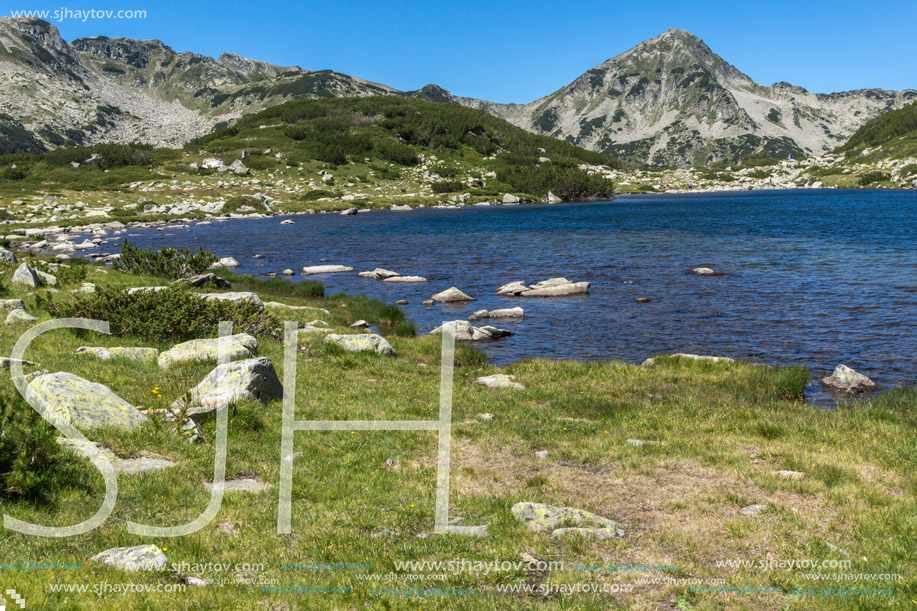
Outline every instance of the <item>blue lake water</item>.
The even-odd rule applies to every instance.
[[[868,375],[885,388],[917,380],[917,192],[881,190],[782,191],[621,197],[611,202],[545,206],[469,207],[453,210],[423,209],[407,212],[374,211],[353,216],[333,214],[291,216],[294,225],[280,225],[281,218],[227,221],[183,229],[131,229],[130,241],[145,247],[202,245],[222,256],[234,256],[242,265],[235,271],[257,275],[326,262],[354,266],[355,272],[307,277],[327,284],[329,294],[342,291],[365,294],[390,302],[407,298],[406,313],[425,332],[444,321],[467,317],[474,309],[523,306],[526,319],[493,323],[516,333],[511,337],[482,345],[499,365],[529,357],[639,361],[656,354],[680,352],[727,356],[773,364],[806,364],[819,379],[842,362]],[[515,280],[533,282],[555,276],[593,283],[589,295],[563,298],[515,298],[494,296],[497,286]],[[357,277],[356,272],[379,267],[430,279],[423,284],[389,284]],[[453,285],[478,299],[459,306],[421,306],[421,301]],[[697,277],[687,272],[701,265],[726,273],[718,277]],[[808,396],[822,402],[830,396],[814,382]],[[653,301],[640,305],[634,298],[646,296]]]

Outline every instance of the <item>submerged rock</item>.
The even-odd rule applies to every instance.
[[[336,334],[330,334],[325,337],[324,341],[339,346],[343,349],[350,352],[357,352],[370,351],[385,355],[392,356],[396,355],[395,351],[385,338],[377,334],[346,335]]]
[[[383,279],[383,282],[392,283],[416,283],[427,282],[427,278],[420,276],[408,275],[410,276],[396,276]]]
[[[822,383],[833,390],[841,393],[852,394],[858,394],[875,390],[878,385],[865,375],[859,373],[843,364],[838,364],[831,376],[823,377]]]
[[[65,372],[43,374],[35,378],[28,387],[28,395],[44,400],[48,407],[48,416],[81,428],[110,427],[133,429],[147,422],[149,418],[102,384],[91,382],[73,374]]]
[[[500,286],[495,294],[500,295],[518,295],[525,291],[530,290],[525,285],[524,281],[514,281]]]
[[[724,273],[715,270],[711,268],[703,267],[692,268],[691,273],[700,276],[723,276]]]

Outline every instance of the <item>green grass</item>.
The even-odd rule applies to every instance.
[[[189,521],[203,510],[209,498],[201,483],[212,479],[214,423],[204,423],[207,444],[191,445],[156,421],[133,432],[93,431],[89,436],[124,457],[158,455],[178,463],[167,471],[119,477],[119,503],[104,526],[76,538],[42,539],[0,530],[3,562],[84,562],[83,569],[0,572],[4,588],[14,588],[36,609],[271,609],[414,608],[419,597],[372,597],[373,584],[356,575],[396,572],[394,560],[519,560],[521,552],[568,565],[549,573],[511,571],[449,574],[445,581],[427,579],[388,586],[474,588],[476,595],[428,597],[425,604],[437,608],[563,609],[664,608],[727,609],[822,609],[909,608],[917,591],[913,546],[917,523],[916,391],[904,388],[830,410],[815,410],[798,398],[809,376],[803,367],[771,368],[746,363],[718,364],[660,357],[653,368],[620,363],[526,360],[504,370],[527,387],[521,391],[497,391],[472,383],[476,376],[498,372],[478,349],[461,345],[455,361],[450,512],[469,525],[487,524],[490,537],[417,536],[432,531],[438,438],[431,432],[296,432],[291,536],[276,535],[282,403],[238,403],[230,413],[226,477],[255,476],[272,487],[257,495],[227,493],[217,518],[197,534],[167,540],[128,535],[125,521],[171,526]],[[439,337],[402,337],[389,333],[396,359],[324,349],[320,336],[301,336],[297,364],[296,419],[435,420],[439,407]],[[849,550],[853,573],[901,573],[902,580],[869,587],[893,587],[893,597],[810,597],[692,592],[686,585],[636,586],[641,574],[576,573],[573,564],[678,564],[680,578],[725,578],[730,586],[856,587],[864,584],[812,582],[789,572],[717,569],[716,559],[843,559],[828,543]],[[132,339],[80,336],[62,329],[37,338],[26,356],[50,371],[67,371],[104,384],[133,404],[163,409],[206,375],[213,365],[195,364],[168,370],[130,362],[100,362],[72,352],[80,345],[132,345]],[[264,564],[253,585],[210,585],[180,593],[51,593],[49,584],[177,584],[172,573],[126,574],[86,562],[106,548],[143,543],[160,545],[171,562]],[[100,505],[103,487],[99,474],[76,455],[68,455],[41,503],[0,497],[0,511],[20,519],[46,525],[74,524],[91,516]],[[278,318],[305,323],[320,317],[341,333],[356,317],[394,326],[405,323],[393,307],[356,296],[311,294],[294,283],[264,281],[222,272],[241,289],[257,290],[263,299],[330,310],[272,310]],[[625,537],[608,541],[558,540],[527,530],[510,515],[510,507],[520,500],[583,508],[621,522]],[[498,584],[612,583],[635,586],[632,592],[540,596],[499,594]],[[101,286],[156,285],[162,280],[119,273],[92,265],[87,279]],[[281,562],[372,563],[372,570],[284,570]],[[258,580],[285,586],[346,586],[350,593],[283,593],[262,591]],[[264,336],[258,347],[283,376],[282,345]],[[0,341],[6,355],[23,329],[3,326]],[[756,518],[738,515],[739,507],[764,502],[770,507]],[[29,311],[46,320],[30,295],[14,285],[9,295],[24,297]],[[805,471],[803,480],[785,480],[772,474],[779,469]],[[624,444],[629,437],[664,443],[639,447]],[[199,570],[193,575],[210,579],[234,576]],[[238,532],[231,538],[216,529],[229,522]],[[0,392],[13,392],[4,372]],[[533,457],[542,448],[550,453],[545,461]],[[165,350],[171,342],[147,344]]]

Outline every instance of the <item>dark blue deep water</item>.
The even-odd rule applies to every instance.
[[[308,277],[326,283],[329,292],[363,293],[389,302],[407,298],[406,313],[424,332],[445,320],[467,317],[474,309],[523,305],[526,320],[495,323],[517,334],[483,346],[500,364],[528,357],[641,360],[658,353],[681,352],[728,356],[767,363],[807,365],[820,378],[842,362],[870,376],[885,388],[917,380],[917,191],[836,190],[832,191],[788,191],[622,197],[612,202],[546,206],[472,207],[456,210],[376,211],[347,217],[334,214],[292,216],[295,225],[280,225],[281,218],[228,221],[186,229],[130,230],[130,240],[145,247],[202,245],[222,256],[234,256],[243,265],[235,271],[257,275],[326,262],[354,266],[354,273]],[[593,282],[589,296],[541,299],[495,297],[495,288],[512,280],[536,281],[554,276]],[[356,277],[356,272],[377,267],[428,277],[429,283],[394,285]],[[419,302],[452,285],[479,299],[467,305],[423,307]],[[696,277],[687,271],[696,266],[709,266],[726,273],[719,277]],[[817,384],[812,385],[810,396],[826,398]],[[635,297],[651,297],[652,303],[637,304]]]

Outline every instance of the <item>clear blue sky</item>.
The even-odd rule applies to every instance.
[[[309,69],[331,69],[406,90],[434,82],[457,94],[503,102],[529,102],[563,86],[588,69],[669,28],[682,28],[702,38],[715,52],[763,85],[784,80],[820,93],[874,87],[893,89],[917,88],[917,2],[910,0],[861,2],[809,0],[750,2],[739,0],[716,2],[610,2],[529,0],[512,2],[469,0],[441,2],[388,2],[383,0],[278,2],[273,0],[205,2],[186,0],[58,0],[54,3],[31,0],[0,0],[0,14],[7,16],[10,10],[146,9],[146,20],[95,19],[54,21],[66,40],[94,35],[158,38],[178,51],[192,51],[214,56],[224,51],[283,65],[297,65]]]

